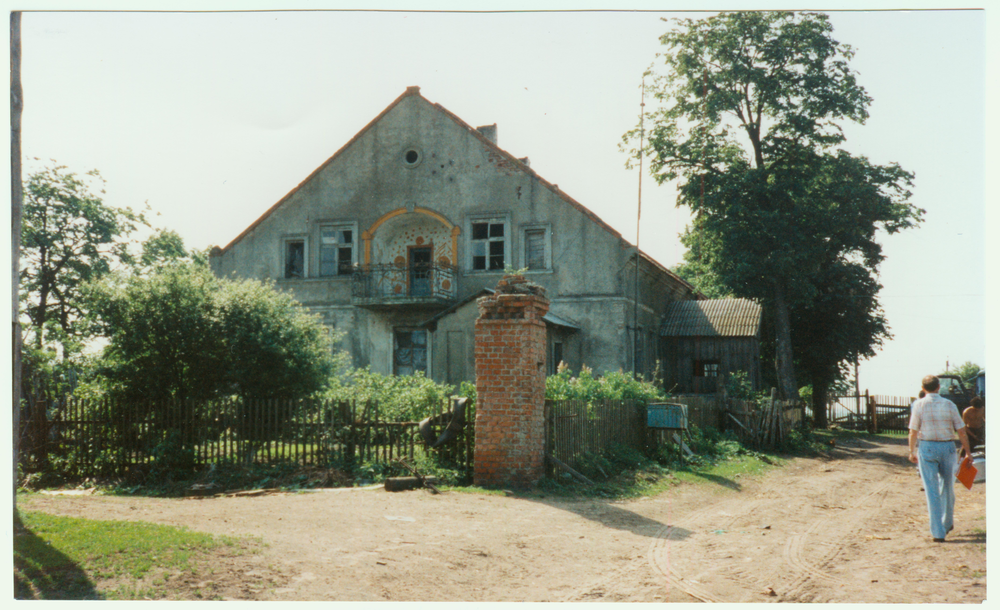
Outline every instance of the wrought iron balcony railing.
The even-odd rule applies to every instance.
[[[356,267],[352,275],[352,303],[361,306],[386,306],[410,304],[449,304],[455,299],[456,291],[457,268],[451,265],[436,263],[418,263],[410,265],[387,264],[367,265]]]

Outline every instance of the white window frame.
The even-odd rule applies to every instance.
[[[503,225],[504,231],[503,241],[504,245],[504,267],[513,266],[511,225],[508,214],[479,214],[465,218],[467,240],[465,242],[466,249],[465,262],[466,273],[486,274],[491,273],[503,273],[505,269],[490,269],[488,246],[487,251],[486,269],[473,269],[473,243],[480,240],[474,240],[472,228],[474,224],[486,223]],[[489,237],[485,243],[490,243]]]
[[[351,252],[351,266],[356,265],[359,260],[359,252],[360,236],[357,229],[357,222],[322,221],[317,223],[316,238],[319,245],[317,249],[316,270],[317,270],[316,277],[327,279],[342,278],[350,278],[352,274],[343,274],[339,273],[339,258],[338,261],[338,273],[331,275],[322,275],[323,229],[346,230],[350,230],[352,234]]]
[[[282,237],[279,256],[280,263],[279,278],[285,280],[294,280],[305,279],[309,277],[309,240],[307,235],[303,234],[287,235]],[[286,273],[288,261],[289,245],[297,242],[301,242],[303,247],[302,276],[298,278],[294,277],[288,277]]]
[[[543,243],[545,251],[544,254],[544,266],[539,269],[528,269],[526,273],[550,272],[552,269],[552,237],[551,225],[547,224],[521,225],[520,230],[521,245],[520,268],[528,268],[528,244],[527,233],[530,231],[544,231]]]

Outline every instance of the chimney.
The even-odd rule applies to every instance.
[[[530,161],[529,157],[525,157],[517,159],[526,166],[530,167]]]
[[[490,125],[481,126],[476,128],[478,132],[479,132],[494,144],[497,144],[497,126],[495,122],[494,124]]]

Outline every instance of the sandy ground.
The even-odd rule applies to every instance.
[[[178,598],[190,598],[191,589],[207,587],[226,599],[281,600],[724,602],[840,602],[979,603],[986,599],[986,555],[985,484],[957,488],[956,526],[945,543],[934,543],[929,536],[924,496],[915,467],[906,461],[905,438],[848,441],[825,458],[796,458],[790,465],[750,481],[718,479],[712,485],[683,485],[655,498],[621,502],[490,496],[448,492],[436,496],[425,490],[389,493],[381,489],[328,490],[311,493],[196,499],[32,495],[19,504],[25,509],[98,519],[136,520],[182,526],[211,533],[260,536],[267,546],[260,554],[221,558],[204,577],[176,579]]]

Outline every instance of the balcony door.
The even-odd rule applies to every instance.
[[[423,297],[432,295],[432,275],[431,271],[432,253],[432,246],[412,246],[408,248],[408,263],[410,296],[415,297]]]

